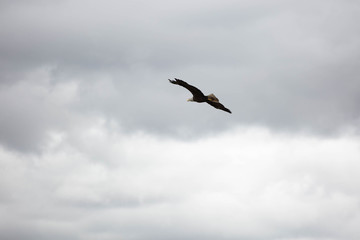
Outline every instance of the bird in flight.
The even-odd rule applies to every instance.
[[[189,84],[182,80],[175,78],[175,80],[173,80],[167,79],[171,82],[170,83],[178,85],[183,87],[187,89],[192,93],[193,97],[188,99],[187,101],[196,102],[200,103],[205,102],[214,107],[221,110],[231,113],[231,111],[225,107],[225,106],[220,103],[218,98],[213,94],[205,95],[197,88]]]

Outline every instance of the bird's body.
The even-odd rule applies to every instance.
[[[200,103],[205,102],[214,107],[221,110],[231,113],[231,111],[225,107],[220,103],[218,98],[213,94],[205,95],[197,88],[189,84],[182,80],[175,78],[175,80],[170,80],[169,78],[170,83],[174,84],[179,85],[189,90],[193,95],[193,97],[187,100],[190,101],[196,102]]]

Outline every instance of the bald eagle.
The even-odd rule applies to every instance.
[[[182,80],[175,78],[175,80],[173,80],[167,79],[171,82],[170,83],[179,85],[187,89],[192,93],[193,97],[188,99],[187,101],[197,102],[200,103],[205,102],[214,107],[221,110],[231,113],[231,111],[225,107],[220,103],[218,98],[213,94],[210,94],[206,96],[197,88],[189,84]]]

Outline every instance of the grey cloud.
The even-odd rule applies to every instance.
[[[27,81],[11,84],[2,85],[0,92],[1,122],[0,129],[1,135],[0,140],[5,146],[22,151],[28,151],[39,150],[46,145],[47,134],[51,131],[60,131],[64,129],[68,129],[73,124],[77,123],[78,115],[68,107],[74,101],[76,89],[76,84],[72,83],[63,83],[51,84],[49,77],[49,70],[46,68],[41,68],[27,75]]]
[[[194,137],[219,131],[238,125],[262,125],[284,131],[307,131],[318,134],[335,134],[348,127],[357,127],[359,122],[358,97],[359,82],[356,78],[359,74],[359,35],[356,30],[359,8],[356,2],[327,1],[314,3],[290,1],[231,2],[220,4],[215,1],[205,5],[203,1],[179,3],[172,5],[161,1],[149,3],[144,1],[124,2],[109,1],[105,4],[89,0],[83,8],[83,1],[51,2],[34,1],[32,5],[8,4],[1,12],[1,81],[5,90],[9,83],[29,81],[28,75],[36,69],[52,65],[48,78],[51,83],[74,82],[79,84],[77,100],[71,104],[59,107],[53,114],[63,111],[72,114],[100,116],[116,121],[128,132],[140,130],[180,137]],[[3,137],[3,143],[21,149],[30,144],[30,139],[37,139],[34,144],[42,139],[41,127],[63,129],[60,116],[46,118],[52,110],[50,104],[39,113],[39,125],[31,124],[20,132],[28,134]],[[231,118],[205,105],[185,103],[189,95],[188,91],[168,85],[167,78],[181,78],[208,93],[214,92],[232,112]],[[4,133],[14,128],[11,119],[17,119],[16,129],[31,114],[21,107],[26,105],[9,103],[2,109],[10,114],[3,122]],[[36,114],[32,114],[29,121],[36,122]],[[148,8],[155,3],[158,7]]]
[[[12,224],[10,223],[3,224],[0,228],[0,235],[1,239],[7,240],[22,239],[37,240],[35,239],[41,240],[52,239],[57,240],[66,239],[72,240],[76,240],[81,239],[68,232],[65,232],[69,229],[60,228],[54,229],[45,229],[44,225],[31,223],[21,223],[17,222]]]

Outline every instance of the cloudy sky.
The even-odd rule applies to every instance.
[[[360,2],[355,0],[230,0],[226,1],[202,0],[152,0],[107,0],[103,1],[87,0],[0,0],[0,238],[6,240],[58,239],[81,240],[166,240],[170,239],[225,240],[352,240],[360,239],[360,128],[360,29]],[[170,84],[167,79],[177,77],[199,87],[205,94],[214,93],[234,114],[217,110],[208,105],[185,102],[192,95],[186,89]]]

